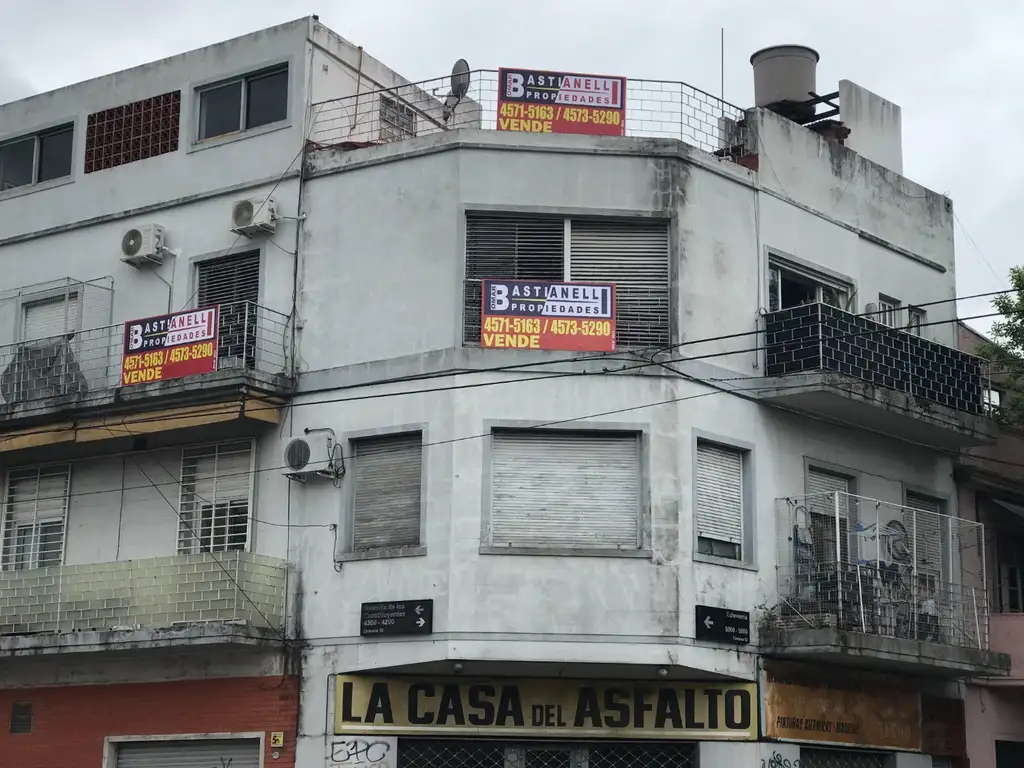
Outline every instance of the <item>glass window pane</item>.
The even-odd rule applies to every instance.
[[[35,138],[31,137],[0,146],[0,191],[11,189],[33,183]]]
[[[41,182],[65,177],[71,175],[72,169],[73,128],[69,127],[40,136],[40,147],[39,168],[37,181]]]
[[[242,83],[240,81],[203,91],[200,95],[200,105],[199,140],[208,139],[240,130],[241,95]]]
[[[283,70],[253,78],[248,81],[248,94],[246,110],[246,128],[254,128],[271,123],[283,120],[287,117],[288,71]]]

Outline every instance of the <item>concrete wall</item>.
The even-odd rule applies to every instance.
[[[1002,689],[994,687],[967,686],[965,696],[966,701],[967,747],[971,768],[996,768],[995,741],[1024,741],[1024,695],[1020,689]]]
[[[839,100],[842,124],[851,131],[844,144],[861,156],[899,174],[903,173],[901,110],[899,106],[848,80],[841,80],[839,84]]]

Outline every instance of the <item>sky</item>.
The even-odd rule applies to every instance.
[[[1020,45],[1024,6],[1019,0],[982,0],[946,4],[938,14],[934,3],[921,0],[863,0],[854,4],[801,0],[735,0],[692,4],[677,0],[521,0],[499,3],[476,0],[390,0],[386,3],[288,0],[176,0],[172,4],[150,0],[36,0],[0,0],[0,103],[145,63],[310,14],[413,82],[447,75],[455,58],[467,58],[472,69],[517,66],[615,74],[644,79],[681,80],[718,96],[722,79],[721,31],[724,27],[724,99],[744,108],[753,104],[753,86],[749,55],[760,47],[784,43],[807,44],[821,53],[817,76],[819,94],[837,89],[840,78],[851,80],[902,106],[905,176],[954,199],[958,293],[964,296],[1007,288],[1009,267],[1024,261],[1013,230],[1021,200],[1013,139],[1024,122],[1024,46]],[[961,318],[992,312],[989,297],[959,302]],[[991,321],[982,317],[969,323],[986,332]]]

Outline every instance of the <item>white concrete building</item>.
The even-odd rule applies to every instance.
[[[164,752],[299,766],[379,760],[357,746],[373,741],[389,765],[733,765],[779,756],[818,766],[927,766],[948,755],[922,730],[922,711],[958,677],[1006,674],[1008,658],[988,651],[984,569],[976,524],[959,519],[952,467],[957,449],[991,442],[980,362],[956,349],[952,202],[903,177],[899,108],[852,83],[807,104],[807,48],[758,56],[758,108],[742,111],[682,83],[628,81],[624,136],[532,135],[501,128],[494,71],[411,85],[309,18],[200,51],[0,107],[0,258],[4,259],[1,462],[6,475],[0,606],[0,701],[12,705],[12,750],[46,734],[31,728],[32,704],[100,683],[179,685],[166,695],[214,707],[204,716],[99,721],[82,749],[102,749],[112,765],[158,765]],[[482,279],[615,284],[616,352],[589,354],[480,344]],[[217,305],[217,370],[201,360],[180,379],[167,362],[121,363],[125,322]],[[721,613],[750,614],[749,643],[707,639]],[[393,616],[403,601],[424,601],[420,632]],[[360,618],[364,603],[396,604],[384,621],[372,628]],[[213,695],[199,683],[210,678],[241,688]],[[835,716],[814,718],[798,702],[814,701]],[[278,676],[272,707],[266,684],[243,681]],[[284,462],[309,460],[298,479]],[[249,720],[233,712],[252,696]],[[890,675],[871,691],[871,673]]]

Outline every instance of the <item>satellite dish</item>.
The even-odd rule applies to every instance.
[[[453,66],[451,77],[451,90],[453,95],[460,100],[466,96],[470,85],[470,71],[468,63],[465,59],[460,58]]]

